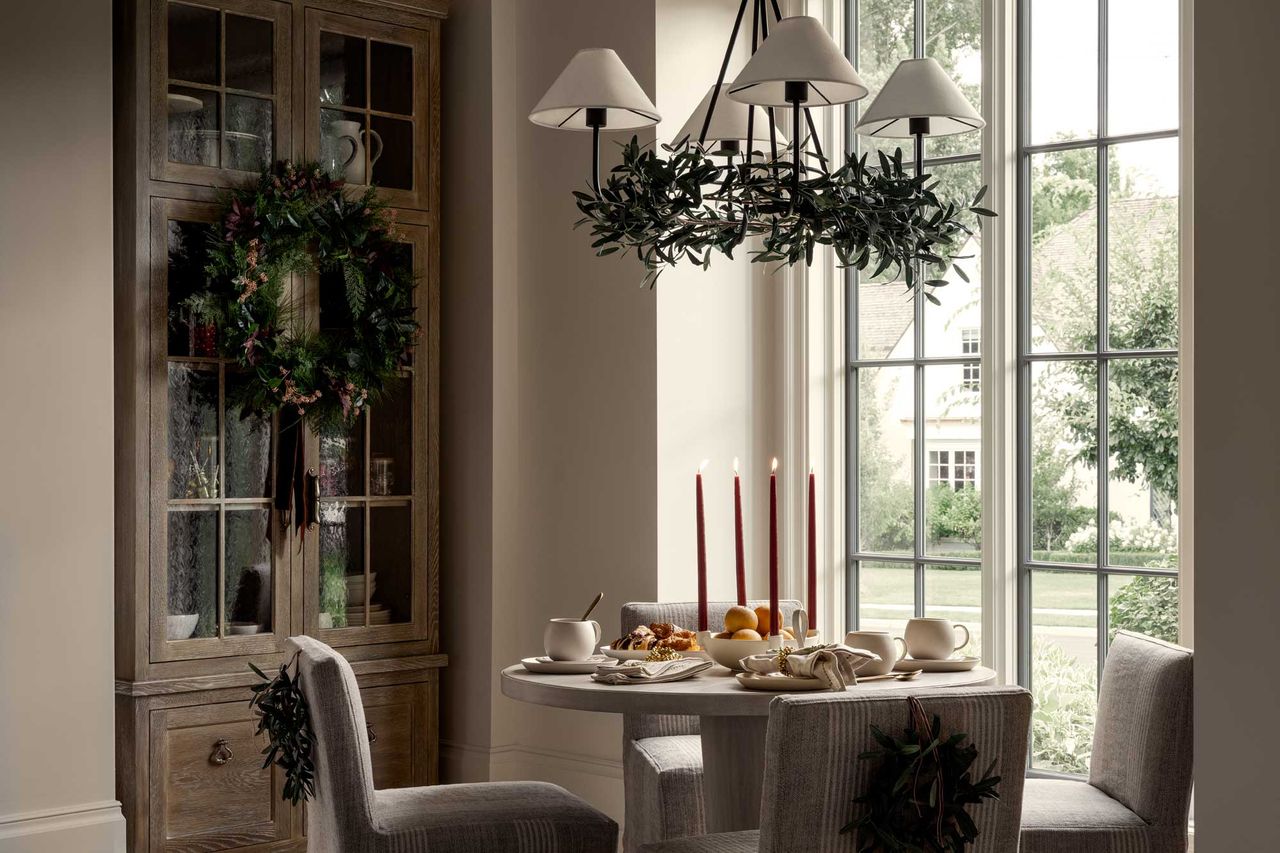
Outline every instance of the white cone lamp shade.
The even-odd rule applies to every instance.
[[[827,106],[851,102],[865,97],[869,91],[853,67],[817,19],[806,16],[783,18],[776,23],[767,38],[729,87],[729,95],[732,99],[761,106],[788,107],[792,104],[786,97],[786,82],[804,82],[809,84],[808,106]]]
[[[860,134],[877,137],[912,137],[911,119],[929,119],[927,134],[933,136],[950,135],[979,129],[985,126],[985,121],[937,61],[931,58],[902,60],[858,122],[857,129]]]
[[[592,130],[587,120],[587,109],[604,110],[604,130],[625,130],[652,126],[662,119],[654,105],[614,50],[605,48],[582,49],[575,55],[533,110],[528,118],[535,124],[553,128],[573,130]]]
[[[722,84],[704,141],[704,147],[710,150],[725,142],[747,142],[750,105],[733,100],[727,96],[729,84]],[[677,145],[687,139],[694,145],[698,143],[715,88],[713,84],[672,142]],[[751,148],[770,144],[769,119],[765,111],[759,110],[756,115],[751,130],[752,137]],[[774,127],[778,146],[787,145],[787,140],[782,131]]]

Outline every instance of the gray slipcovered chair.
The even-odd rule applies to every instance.
[[[364,714],[354,673],[346,660],[325,644],[306,636],[290,638],[299,653],[299,671],[315,737],[315,798],[307,805],[309,850],[313,853],[572,853],[616,853],[618,827],[615,822],[561,787],[539,782],[512,782],[465,784],[374,790]]]
[[[1193,655],[1189,649],[1121,630],[1111,645],[1103,671],[1088,781],[1041,779],[1027,779],[1023,808],[1021,846],[1022,853],[1170,853],[1187,850],[1187,826],[1192,785],[1193,723]]]
[[[623,846],[625,853],[636,853],[643,843],[703,834],[705,830],[702,796],[703,768],[698,718],[694,716],[625,714],[624,718],[623,761],[626,808],[624,821]],[[697,629],[697,602],[658,603],[654,602],[631,602],[621,607],[621,631],[629,632],[639,625],[667,622],[692,630]],[[736,601],[708,602],[709,627],[714,631],[722,627],[724,615]],[[780,599],[779,606],[785,625],[789,623],[800,601]],[[767,606],[769,601],[748,601],[748,607]]]
[[[857,758],[863,752],[878,748],[869,730],[872,724],[887,732],[900,733],[908,721],[909,709],[905,690],[868,695],[834,694],[782,695],[771,702],[759,830],[700,836],[644,845],[642,853],[790,853],[801,849],[809,853],[853,853],[856,849],[854,834],[840,834],[840,830],[855,814],[851,799],[866,792],[874,763]],[[945,733],[965,732],[978,749],[979,773],[994,758],[996,774],[1002,777],[998,800],[987,800],[969,810],[980,832],[970,851],[974,853],[1009,853],[1018,849],[1019,825],[1031,708],[1031,695],[1021,687],[981,687],[932,691],[918,695],[927,713],[940,715]]]

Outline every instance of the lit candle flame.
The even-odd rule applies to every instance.
[[[778,460],[775,456],[772,461],[771,473],[775,473],[777,469],[778,465]]]
[[[701,474],[705,468],[709,465],[710,461],[709,459],[704,459],[701,463],[698,469],[698,473]]]
[[[739,460],[736,456],[733,461],[733,470],[736,477],[739,472]]]

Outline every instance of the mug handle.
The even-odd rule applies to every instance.
[[[953,651],[958,650],[969,644],[970,640],[970,634],[966,625],[956,623],[953,627],[964,632],[964,640],[953,647]]]
[[[593,643],[593,653],[594,655],[601,641],[602,635],[602,630],[600,624],[592,619],[589,623],[594,627],[595,639]]]
[[[894,663],[900,662],[906,658],[908,653],[906,643],[904,639],[900,637],[893,637],[894,642],[901,644],[901,652],[896,659]]]

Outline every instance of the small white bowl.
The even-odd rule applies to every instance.
[[[234,635],[246,635],[257,634],[262,631],[262,625],[255,622],[239,622],[233,621],[228,624],[228,633]]]
[[[741,640],[707,637],[701,641],[711,658],[717,663],[731,670],[742,672],[743,668],[739,662],[742,658],[757,654],[764,654],[770,651],[770,645],[768,639],[758,640]]]
[[[182,640],[190,638],[196,628],[199,618],[199,614],[175,614],[167,616],[167,640]]]

